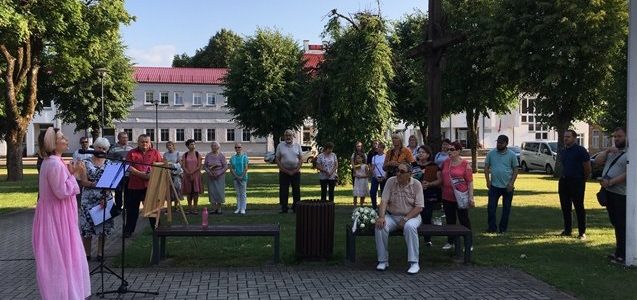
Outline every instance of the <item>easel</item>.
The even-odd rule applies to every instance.
[[[182,218],[185,224],[189,224],[182,206],[181,205],[179,200],[181,200],[173,184],[170,172],[172,165],[168,163],[157,162],[152,165],[157,167],[151,169],[146,196],[144,200],[142,212],[144,217],[155,217],[156,221],[154,227],[157,228],[159,224],[159,220],[161,215],[161,211],[165,205],[167,209],[167,216],[168,226],[172,225],[172,209],[173,201],[175,202],[181,213]]]

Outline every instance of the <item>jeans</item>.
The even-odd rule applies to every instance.
[[[510,214],[513,195],[513,191],[509,192],[506,188],[502,188],[490,186],[488,192],[488,231],[495,231],[497,229],[501,232],[506,232],[508,228],[508,223]],[[497,210],[498,202],[500,197],[502,197],[502,213],[499,225],[499,228],[496,229]]]
[[[469,217],[468,209],[459,209],[456,202],[454,202],[443,200],[443,207],[446,220],[448,225],[456,224],[456,215],[460,224],[471,230],[471,225]],[[454,244],[456,238],[449,236],[447,240],[449,244]]]
[[[584,234],[586,230],[586,215],[584,206],[585,180],[581,178],[561,178],[559,181],[558,188],[560,201],[564,222],[564,230],[566,234],[570,234],[572,231],[572,207],[574,205],[577,216],[579,235]]]
[[[283,212],[288,212],[288,205],[289,189],[290,185],[292,186],[293,204],[292,209],[294,212],[295,204],[301,199],[300,192],[300,172],[290,175],[279,170],[279,193],[280,205]]]
[[[379,182],[375,176],[372,176],[371,179],[370,196],[372,204],[372,208],[377,210],[377,196],[379,188],[380,188],[380,193],[382,194],[385,185],[385,181]]]
[[[238,180],[234,179],[233,181],[237,199],[237,207],[240,211],[244,211],[246,210],[247,202],[247,181],[245,180]]]
[[[330,202],[334,202],[334,193],[335,189],[336,181],[335,179],[321,179],[320,181],[321,193],[321,201],[326,201],[326,197],[327,197],[329,193],[329,200]]]
[[[616,245],[615,256],[618,257],[625,258],[626,246],[626,195],[622,195],[606,191],[608,199],[607,209],[610,221],[613,226],[615,230]]]

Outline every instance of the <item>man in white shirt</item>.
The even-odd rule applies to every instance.
[[[278,144],[276,151],[276,162],[279,168],[279,194],[281,209],[281,213],[288,213],[288,207],[289,187],[292,186],[293,203],[292,210],[295,211],[295,206],[298,201],[300,201],[300,179],[301,175],[300,171],[302,164],[302,151],[301,146],[293,141],[294,135],[293,131],[289,129],[284,132],[284,142]]]
[[[93,154],[80,154],[79,151],[82,150],[89,150],[89,141],[87,137],[81,137],[79,142],[80,144],[80,148],[73,153],[72,157],[74,161],[80,161],[91,158]]]

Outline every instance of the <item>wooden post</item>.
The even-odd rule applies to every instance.
[[[628,266],[637,264],[637,165],[637,81],[637,1],[629,1],[629,26],[628,53],[627,102],[627,131],[628,149],[627,184],[626,245],[626,251],[625,264]],[[633,143],[632,147],[630,143]]]

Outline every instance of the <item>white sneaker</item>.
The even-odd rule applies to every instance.
[[[442,250],[449,250],[453,248],[455,246],[449,243],[446,243],[442,248]]]
[[[246,211],[245,210],[241,210],[240,213],[240,214],[245,215],[246,213]]]
[[[419,263],[412,263],[410,267],[407,272],[409,274],[416,274],[418,273],[420,269],[419,267]]]
[[[238,209],[234,211],[234,214],[236,214],[240,213],[240,209]]]
[[[388,268],[389,264],[386,262],[379,262],[376,268],[379,271],[384,271]]]

